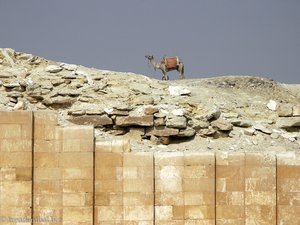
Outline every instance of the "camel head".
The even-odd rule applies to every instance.
[[[146,55],[145,58],[147,58],[149,60],[153,60],[154,58],[154,56],[152,55]]]

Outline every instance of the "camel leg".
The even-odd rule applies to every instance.
[[[179,78],[180,79],[184,79],[184,66],[185,65],[181,64],[178,66]]]
[[[166,71],[162,70],[163,75],[162,80],[168,80],[168,77]]]

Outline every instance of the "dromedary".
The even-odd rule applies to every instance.
[[[151,64],[155,69],[159,69],[162,71],[163,75],[162,80],[169,80],[169,76],[167,74],[168,71],[177,70],[179,73],[179,79],[184,79],[184,66],[179,57],[163,57],[160,62],[161,63],[156,63],[154,59],[153,55],[146,55],[145,57],[148,59]]]

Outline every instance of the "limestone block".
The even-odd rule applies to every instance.
[[[60,193],[62,188],[62,182],[59,180],[35,180],[34,183],[34,193],[39,194],[51,194]]]
[[[100,166],[117,167],[122,167],[123,165],[123,154],[121,153],[112,153],[100,152],[96,152],[95,155],[95,167],[97,168],[98,164]]]
[[[34,157],[34,166],[40,168],[51,168],[58,167],[60,166],[61,154],[59,153],[40,152],[35,152]]]
[[[62,207],[63,203],[62,200],[62,196],[59,192],[58,194],[35,194],[34,198],[34,202],[35,208],[44,207],[53,208],[58,207]]]
[[[103,141],[96,141],[95,144],[95,152],[111,152],[112,150],[112,141],[110,140],[107,140]]]
[[[32,197],[31,199],[31,194],[30,192],[26,194],[23,194],[9,193],[1,194],[0,197],[1,205],[7,207],[13,207],[15,206],[27,208],[25,207],[31,207],[31,203]]]
[[[63,129],[59,127],[55,126],[51,124],[35,124],[34,129],[34,138],[38,140],[58,140],[62,139],[62,131]]]
[[[1,152],[0,162],[0,166],[3,167],[14,167],[14,168],[22,167],[24,168],[33,166],[32,165],[32,154],[29,152]]]
[[[216,194],[216,198],[218,201],[217,200],[217,205],[238,205],[243,206],[244,204],[245,193],[243,192],[217,192]]]
[[[63,153],[62,154],[62,164],[64,168],[68,168],[70,167],[74,168],[74,167],[78,168],[87,167],[93,167],[93,153],[91,152],[65,152]]]
[[[60,168],[35,168],[34,171],[34,179],[37,180],[57,180],[62,179],[62,173]]]
[[[82,206],[92,206],[93,204],[93,197],[92,193],[64,193],[63,196],[62,202],[63,206],[75,206],[73,207]],[[60,198],[61,200],[61,195]]]
[[[215,203],[215,194],[213,190],[209,191],[211,192],[184,192],[184,205],[188,206],[191,205],[214,205]]]
[[[93,126],[71,126],[69,127],[65,127],[63,130],[63,139],[65,140],[74,139],[93,140],[94,138],[94,130]]]
[[[48,153],[57,152],[61,152],[62,150],[62,142],[59,140],[39,140],[35,139],[34,144],[34,152],[50,152]]]
[[[181,192],[183,191],[183,187],[182,180],[181,178],[174,179],[176,178],[170,178],[168,179],[156,179],[155,184],[155,188],[157,192],[171,192],[175,193],[177,192]]]
[[[184,166],[184,153],[182,152],[155,152],[154,155],[155,166],[170,166],[172,165],[177,166]]]
[[[93,191],[93,183],[89,180],[64,180],[63,185],[63,192],[66,193],[75,193],[80,192],[84,193],[84,192],[88,193],[92,193]]]
[[[277,223],[280,224],[286,225],[291,224],[300,224],[300,216],[299,218],[300,212],[300,206],[282,205],[278,205],[277,208],[278,215],[277,216]]]
[[[64,207],[63,210],[63,221],[69,221],[75,223],[84,222],[88,223],[87,222],[91,224],[93,219],[93,208],[91,207]]]
[[[87,167],[85,168],[64,168],[62,171],[63,175],[63,179],[76,180],[92,180],[93,178],[93,167]]]
[[[121,192],[96,192],[95,197],[95,205],[100,206],[122,206],[123,204],[123,193]]]
[[[157,189],[155,189],[156,193],[155,194],[155,204],[158,205],[166,205],[179,206],[184,205],[185,201],[185,197],[183,192],[157,192]]]
[[[171,206],[155,206],[155,220],[172,220],[173,218],[173,207]]]
[[[1,152],[31,152],[32,150],[32,139],[26,138],[28,139],[11,138],[13,139],[2,139],[0,143],[0,146]],[[1,133],[0,135],[1,137]]]
[[[171,116],[173,117],[168,117],[166,121],[166,126],[170,128],[176,128],[185,129],[187,126],[187,119],[183,116]]]
[[[227,166],[231,165],[238,166],[244,166],[245,164],[245,153],[234,153],[234,154],[226,152],[218,152],[216,155],[216,160],[217,166]]]
[[[0,124],[32,124],[32,112],[26,111],[12,111],[14,112],[6,111],[1,111],[0,114]]]
[[[186,166],[194,166],[209,165],[213,165],[215,162],[215,157],[214,153],[204,152],[205,153],[197,152],[188,152],[190,153],[185,153],[184,158],[184,162]]]
[[[245,219],[244,214],[244,208],[238,205],[219,205],[216,209],[216,217],[217,221],[222,220],[234,219],[234,221],[238,219],[242,219],[243,220]]]
[[[213,206],[185,206],[185,219],[200,220],[208,219],[212,219],[212,221],[215,217],[215,207]]]
[[[124,220],[127,221],[136,221],[153,220],[154,218],[154,210],[152,204],[151,206],[147,206],[143,205],[144,206],[124,206],[123,208],[124,216]]]
[[[22,135],[22,126],[19,124],[0,124],[0,138],[3,139],[21,139]]]
[[[32,188],[32,182],[30,181],[4,181],[6,182],[2,182],[1,187],[1,196],[3,193],[3,195],[11,193],[15,193],[16,195],[20,195],[25,194],[23,195],[30,194],[31,196]]]
[[[122,126],[120,127],[127,126],[153,126],[153,115],[147,115],[143,116],[119,116],[117,117],[115,122],[117,126]]]
[[[123,207],[121,206],[97,206],[96,209],[96,220],[97,222],[103,224],[100,222],[104,221],[108,221],[123,220]]]
[[[15,175],[16,177],[15,176],[16,181],[31,181],[32,179],[32,167],[21,167],[19,168],[15,168]]]
[[[112,192],[116,193],[124,191],[123,190],[123,183],[122,181],[114,180],[103,180],[99,181],[95,181],[95,192]]]
[[[146,130],[148,131],[146,132],[148,135],[152,135],[160,137],[164,137],[175,136],[179,134],[179,130],[174,128],[170,128],[163,126],[155,126],[157,127],[152,127]]]
[[[126,206],[130,206],[141,205],[141,206],[145,205],[149,205],[153,206],[154,202],[153,196],[153,192],[151,193],[137,193],[139,192],[134,193],[128,192],[129,193],[125,192],[123,194],[123,205]]]
[[[276,206],[270,206],[266,205],[262,206],[251,205],[246,208],[245,215],[245,223],[248,224],[259,224],[266,225],[277,224],[276,220]]]
[[[106,115],[83,115],[81,116],[73,116],[68,118],[67,120],[75,124],[80,125],[87,125],[102,126],[111,125],[113,124],[113,120],[109,117]]]
[[[103,165],[97,165],[97,167],[95,169],[95,179],[98,180],[122,180],[123,174],[123,168],[121,167],[115,167]]]
[[[153,165],[153,153],[149,152],[141,152],[137,153],[124,153],[123,164],[124,167],[133,166],[148,167],[152,167]]]
[[[125,192],[142,193],[140,192],[149,193],[153,192],[153,188],[154,183],[153,179],[149,178],[151,179],[125,179],[123,182],[123,191]]]
[[[214,190],[215,186],[215,180],[212,178],[203,178],[199,179],[184,179],[183,182],[183,190],[186,192],[209,192]]]

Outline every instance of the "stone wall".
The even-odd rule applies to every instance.
[[[137,224],[189,224],[267,224],[300,224],[300,155],[296,153],[213,152],[130,152],[129,141],[115,140],[94,142],[94,128],[90,126],[61,127],[57,125],[57,113],[45,111],[31,112],[20,111],[18,112],[0,112],[0,224],[64,224],[68,225],[99,224],[103,225],[122,224],[132,225]]]

